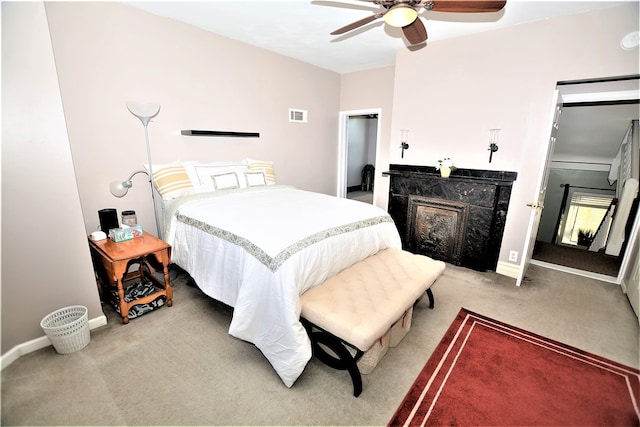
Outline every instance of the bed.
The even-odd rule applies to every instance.
[[[299,319],[301,308],[299,296],[307,290],[355,263],[386,248],[401,248],[400,237],[393,221],[386,211],[366,203],[315,193],[259,179],[256,185],[220,185],[210,176],[215,185],[199,192],[187,192],[164,202],[165,230],[163,239],[172,245],[172,262],[187,271],[205,294],[234,308],[229,333],[235,337],[253,343],[264,355],[287,387],[291,387],[303,371],[311,356],[311,343]],[[239,168],[230,182],[239,181],[246,172]],[[194,181],[207,184],[207,176]],[[233,177],[228,173],[226,179]]]

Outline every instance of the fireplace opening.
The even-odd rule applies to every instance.
[[[440,199],[410,196],[408,214],[408,233],[409,238],[408,245],[412,253],[428,253],[435,259],[446,261],[460,266],[465,233],[467,226],[469,205],[466,203],[454,202]]]

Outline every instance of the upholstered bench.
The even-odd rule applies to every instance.
[[[429,298],[430,308],[434,307],[434,298],[430,287],[445,269],[445,263],[422,255],[417,255],[398,249],[386,249],[355,264],[317,286],[310,289],[301,296],[302,307],[301,320],[308,332],[313,346],[313,354],[324,363],[336,369],[347,370],[352,378],[355,397],[362,392],[362,377],[357,362],[379,339],[387,339],[387,334],[393,325],[401,319],[426,292]],[[323,347],[329,348],[334,354],[330,354]]]

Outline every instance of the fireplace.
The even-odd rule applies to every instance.
[[[411,252],[426,255],[439,260],[481,271],[496,269],[501,244],[512,185],[518,175],[514,172],[462,169],[455,170],[449,178],[442,178],[434,167],[402,165],[391,165],[390,170],[382,174],[390,177],[389,212],[395,222],[402,239],[403,248]]]

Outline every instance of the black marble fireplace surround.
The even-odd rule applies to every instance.
[[[382,175],[390,177],[389,201],[388,210],[394,220],[402,239],[403,249],[479,271],[496,270],[512,186],[517,177],[517,172],[465,169],[458,169],[452,172],[449,178],[442,178],[434,167],[391,164],[389,170]]]

